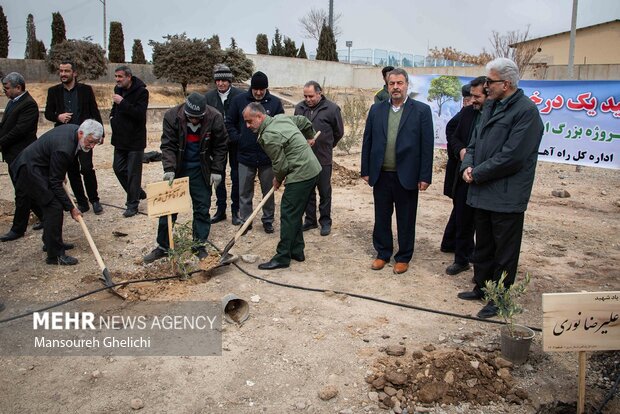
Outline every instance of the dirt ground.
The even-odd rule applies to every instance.
[[[269,259],[275,251],[279,227],[277,210],[274,235],[265,234],[258,224],[232,248],[236,255],[257,255],[256,263],[239,262],[182,282],[166,282],[130,292],[140,300],[219,300],[231,292],[250,302],[250,317],[243,325],[223,324],[221,357],[0,357],[0,413],[83,413],[133,412],[135,408],[146,413],[381,413],[386,412],[487,413],[561,412],[564,405],[569,413],[577,397],[577,357],[569,353],[543,353],[540,333],[535,337],[527,364],[513,367],[498,366],[500,326],[352,297],[348,292],[415,306],[474,316],[483,303],[456,300],[456,292],[471,289],[471,270],[454,277],[443,273],[454,257],[438,250],[452,202],[442,194],[446,152],[436,149],[433,183],[419,198],[415,252],[409,271],[402,275],[393,274],[391,266],[376,272],[369,268],[375,252],[372,246],[373,206],[371,188],[357,178],[359,169],[359,146],[349,155],[337,151],[332,206],[333,227],[330,236],[321,237],[317,229],[305,233],[307,260],[276,271],[259,271],[256,265]],[[526,214],[519,273],[529,272],[533,279],[523,299],[525,312],[517,317],[519,323],[540,328],[542,324],[541,293],[620,290],[620,220],[620,171],[539,163],[532,197]],[[45,265],[39,233],[29,229],[24,239],[1,244],[0,295],[8,307],[0,317],[18,314],[29,301],[59,301],[99,287],[99,269],[78,224],[67,218],[64,227],[64,239],[77,245],[70,253],[81,261],[76,267],[56,267]],[[94,151],[104,215],[85,214],[84,218],[112,276],[163,274],[161,265],[142,266],[140,258],[154,247],[157,221],[141,214],[129,219],[122,217],[124,194],[112,171],[112,147],[107,143]],[[587,409],[598,408],[615,376],[600,368],[606,362],[588,366]],[[10,228],[13,194],[5,163],[0,164],[0,233]],[[421,397],[413,381],[427,365],[443,370],[429,372],[445,380],[441,387]],[[221,249],[236,232],[229,220],[212,226],[210,240]],[[469,369],[474,366],[502,379],[493,392],[472,393],[485,379]],[[144,164],[143,183],[160,181],[162,172],[160,162]],[[390,370],[407,373],[400,386],[373,383]],[[273,285],[270,281],[326,290],[313,292]],[[605,407],[604,413],[620,412],[619,395]],[[550,193],[557,188],[569,191],[570,198],[556,198]],[[289,100],[301,99],[300,91],[289,91]],[[146,150],[158,150],[158,142],[152,138]],[[393,400],[413,395],[406,404]],[[102,291],[97,297],[110,298],[110,294]],[[189,220],[189,215],[180,215],[180,222]],[[361,91],[369,100],[372,91]],[[452,378],[445,367],[453,367]],[[282,191],[275,196],[278,206]],[[258,303],[249,301],[258,294]]]

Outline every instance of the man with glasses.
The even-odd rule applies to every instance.
[[[205,96],[197,93],[191,93],[184,103],[168,110],[164,116],[161,146],[164,174],[162,179],[172,185],[174,178],[189,177],[190,195],[192,199],[193,216],[192,227],[194,240],[199,244],[194,253],[202,260],[208,256],[204,244],[208,238],[211,226],[209,212],[211,202],[212,186],[217,187],[220,183],[225,170],[228,136],[223,119],[218,110],[207,105]],[[159,220],[157,239],[158,246],[143,258],[144,263],[149,263],[167,256],[169,247],[168,226],[167,218],[163,216]],[[177,214],[173,214],[172,221],[176,221]]]
[[[94,119],[101,123],[102,121],[93,90],[91,86],[78,82],[77,77],[78,73],[73,62],[69,61],[62,61],[59,66],[59,74],[61,83],[49,88],[47,98],[45,112],[45,118],[54,123],[55,127],[68,123],[79,125],[86,119]],[[72,167],[67,174],[80,211],[84,213],[90,209],[89,200],[92,205],[94,213],[98,215],[104,213],[97,191],[98,187],[96,175],[93,164],[93,151],[84,152],[79,151]],[[85,195],[84,186],[86,190]]]
[[[66,255],[65,251],[71,249],[73,245],[64,243],[62,235],[63,217],[63,211],[69,211],[73,219],[77,221],[81,215],[80,210],[74,207],[63,186],[66,173],[73,164],[79,150],[87,152],[100,143],[103,136],[103,126],[97,121],[91,119],[84,121],[81,125],[69,124],[61,125],[47,132],[23,151],[13,163],[12,167],[16,173],[16,193],[23,197],[28,197],[42,208],[44,216],[44,226],[43,233],[44,249],[47,253],[46,263],[52,265],[74,265],[79,262],[76,258]]]
[[[460,292],[457,297],[466,300],[479,300],[485,297],[482,290],[488,280],[497,282],[504,271],[508,274],[504,282],[506,286],[513,285],[516,275],[523,229],[524,214],[532,191],[539,146],[543,133],[543,123],[536,105],[518,88],[519,72],[517,65],[508,58],[497,58],[487,64],[487,76],[486,80],[487,96],[480,119],[462,162],[461,171],[463,180],[469,184],[467,203],[474,208],[476,243],[473,260],[475,285],[472,291]],[[489,318],[497,315],[497,307],[490,301],[476,315],[481,318]]]
[[[12,167],[12,163],[27,146],[36,141],[39,115],[38,105],[26,89],[25,81],[22,75],[16,72],[11,72],[2,81],[4,93],[9,99],[0,123],[0,150],[4,161],[8,164],[9,175],[14,187],[16,186],[16,170]],[[23,237],[27,228],[31,208],[41,220],[42,213],[39,207],[31,202],[27,197],[22,197],[15,192],[15,211],[11,229],[5,234],[0,237],[0,241],[5,242],[12,241]]]

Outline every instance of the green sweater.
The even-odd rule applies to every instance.
[[[280,183],[286,178],[287,183],[294,183],[308,180],[317,176],[321,170],[321,166],[307,141],[313,138],[314,132],[311,122],[304,116],[289,116],[281,114],[274,117],[267,116],[259,128],[257,141],[271,160],[275,177]]]

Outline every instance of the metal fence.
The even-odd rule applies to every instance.
[[[437,59],[420,55],[409,54],[396,51],[390,51],[382,49],[337,49],[339,61],[343,63],[384,66],[388,65],[402,67],[434,67],[457,66],[463,67],[468,66],[474,66],[473,64],[443,59]],[[316,53],[310,53],[309,59],[314,60],[316,57]]]

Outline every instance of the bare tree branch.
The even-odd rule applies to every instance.
[[[523,43],[529,41],[529,25],[523,33],[518,30],[506,32],[505,34],[501,34],[495,31],[492,32],[492,36],[490,37],[491,49],[490,53],[494,58],[503,57],[513,60],[518,65],[520,77],[523,77],[533,57],[537,53],[541,43],[540,42]]]
[[[324,9],[311,8],[311,10],[305,15],[298,20],[302,29],[302,36],[306,38],[313,38],[318,42],[321,30],[324,22],[328,26],[328,12]],[[333,16],[334,21],[332,29],[336,42],[342,33],[339,24],[342,14],[338,13]]]

